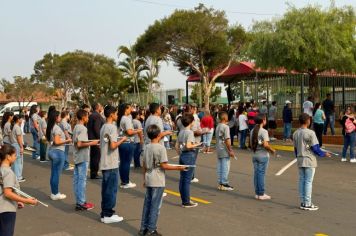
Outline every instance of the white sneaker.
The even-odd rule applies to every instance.
[[[64,170],[69,171],[75,170],[74,169],[74,167],[72,166],[70,166]]]
[[[35,160],[40,160],[40,156],[36,156]]]
[[[113,223],[117,223],[123,221],[124,218],[117,215],[113,215],[110,217],[105,217],[101,218],[101,222],[107,224]]]
[[[167,195],[168,194],[164,192],[163,195],[163,197],[166,197]]]
[[[341,162],[346,162],[348,160],[345,158],[341,158]],[[351,160],[350,159],[350,161],[351,161]]]
[[[58,193],[56,194],[51,194],[50,198],[55,201],[56,200],[62,200],[66,198],[66,195],[64,194]]]
[[[199,181],[199,179],[195,178],[194,177],[191,181],[191,183],[198,183]]]
[[[352,158],[351,160],[350,158],[350,163],[356,163],[356,158]]]
[[[121,184],[120,187],[120,188],[127,189],[131,188],[135,188],[136,186],[136,184],[131,182],[127,183],[129,184],[123,184],[125,185]]]

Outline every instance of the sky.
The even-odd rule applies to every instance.
[[[169,15],[177,8],[193,8],[200,3],[226,11],[230,24],[240,23],[247,29],[256,21],[270,19],[274,17],[282,16],[288,7],[285,0],[214,0],[207,1],[179,0],[66,0],[0,0],[0,78],[5,78],[11,80],[14,75],[29,76],[33,73],[34,63],[42,58],[47,52],[62,54],[69,51],[78,50],[88,51],[105,55],[117,59],[117,48],[121,45],[130,45],[134,44],[138,36],[144,33],[145,29],[155,21]],[[163,89],[185,88],[185,78],[174,66],[163,64],[158,78],[163,84]],[[297,0],[288,2],[298,7],[302,7],[308,4],[318,4],[325,7],[330,6],[330,0],[320,0],[314,1]],[[335,0],[336,6],[351,5],[356,6],[356,0]]]

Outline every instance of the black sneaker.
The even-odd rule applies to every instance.
[[[305,206],[305,204],[303,203],[300,204],[300,209],[304,210]]]
[[[144,230],[140,230],[137,235],[140,236],[145,236],[147,234],[148,230],[146,229]]]
[[[157,230],[153,230],[155,231],[147,232],[146,235],[149,236],[162,236],[162,234],[158,233]]]
[[[182,204],[182,207],[185,208],[193,208],[198,206],[198,203],[196,203],[192,201],[191,201],[188,203]]]
[[[233,187],[228,184],[224,184],[223,186],[229,191],[235,190],[234,189],[234,187]]]
[[[318,210],[319,208],[319,207],[313,204],[309,205],[311,206],[304,206],[303,210],[314,211]]]

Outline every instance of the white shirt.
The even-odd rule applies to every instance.
[[[304,102],[303,105],[303,112],[309,115],[309,116],[313,116],[313,103],[310,101],[308,100]]]
[[[238,118],[239,122],[239,130],[243,130],[248,129],[247,121],[248,119],[246,115],[244,114],[240,114]]]

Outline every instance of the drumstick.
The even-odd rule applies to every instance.
[[[297,159],[296,158],[290,162],[279,170],[275,175],[278,176],[282,175],[285,171],[297,162]]]
[[[332,152],[325,149],[321,148],[322,151],[327,152],[333,155],[338,156],[340,155],[337,153]]]
[[[22,191],[21,190],[14,187],[11,188],[18,194],[26,198],[35,198],[30,195]],[[48,207],[48,205],[38,200],[37,201],[37,202],[46,207]]]

